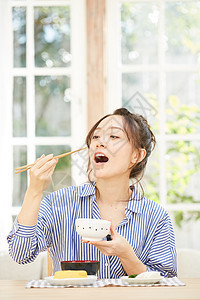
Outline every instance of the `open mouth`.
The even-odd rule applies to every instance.
[[[105,163],[109,160],[107,156],[105,154],[101,153],[96,153],[94,159],[96,163]]]

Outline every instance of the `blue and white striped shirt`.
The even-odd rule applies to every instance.
[[[97,275],[100,278],[118,278],[126,274],[118,257],[104,255],[93,245],[82,243],[81,238],[76,232],[75,221],[78,218],[92,218],[101,219],[100,214],[95,195],[95,186],[90,183],[87,183],[80,186],[74,186],[62,189],[52,193],[47,196],[42,200],[39,213],[37,225],[33,226],[27,226],[18,224],[16,218],[12,230],[8,236],[9,252],[13,259],[20,264],[25,264],[34,261],[40,251],[44,251],[50,248],[50,252],[53,262],[53,272],[61,270],[60,261],[77,260],[96,260],[100,261],[100,267]],[[115,230],[129,242],[138,258],[147,266],[148,271],[155,270],[168,277],[176,276],[176,257],[175,238],[173,228],[168,213],[158,204],[144,197],[138,192],[134,191],[125,209],[125,217]]]

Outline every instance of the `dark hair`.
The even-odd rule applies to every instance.
[[[125,108],[119,108],[112,113],[114,114],[109,114],[100,119],[91,129],[88,134],[86,138],[86,143],[89,149],[93,134],[96,128],[97,128],[101,121],[110,116],[119,115],[123,117],[123,121],[124,129],[127,135],[128,139],[132,144],[135,150],[138,151],[142,148],[146,150],[146,155],[142,161],[136,162],[134,166],[130,168],[130,173],[129,178],[137,181],[134,183],[139,183],[143,191],[140,181],[143,177],[148,158],[155,147],[156,143],[156,140],[154,135],[150,128],[150,127],[146,119],[141,115],[135,114],[131,112]],[[90,181],[90,172],[91,174],[90,165],[90,161],[88,164],[88,177]],[[138,159],[139,161],[139,156]]]

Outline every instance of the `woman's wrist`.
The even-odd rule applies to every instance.
[[[28,188],[27,189],[25,196],[25,197],[32,198],[32,199],[39,198],[41,199],[42,196],[44,191],[42,189],[38,189],[38,188],[33,186],[33,185],[30,184]]]
[[[131,254],[131,256],[135,255],[136,259],[137,258],[131,246],[126,239],[124,239],[124,243],[123,243],[120,251],[118,256],[121,261],[124,260],[126,260]]]
[[[42,191],[39,191],[32,186],[30,185],[27,190],[25,195],[21,210],[18,216],[18,222],[23,225],[33,225],[37,224],[37,222],[38,214],[42,197],[43,193]]]
[[[128,275],[134,274],[138,274],[147,271],[147,269],[145,265],[139,260],[130,244],[126,241],[126,245],[124,247],[124,251],[118,256],[121,262],[124,269]]]

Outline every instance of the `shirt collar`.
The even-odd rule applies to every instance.
[[[80,197],[84,197],[88,196],[95,195],[95,188],[96,182],[91,182],[93,183],[87,182],[89,183],[86,183],[80,186],[78,192],[78,193]]]
[[[130,199],[128,203],[127,204],[126,210],[137,213],[142,213],[142,210],[144,202],[144,198],[140,192],[135,189],[134,189]],[[86,197],[88,196],[95,195],[95,190],[96,182],[92,182],[92,183],[89,182],[84,184],[79,187],[79,192],[78,192],[80,197]]]
[[[138,213],[142,213],[142,210],[144,202],[144,198],[141,193],[134,188],[133,192],[129,201],[127,205],[126,210],[128,210],[132,212]]]

